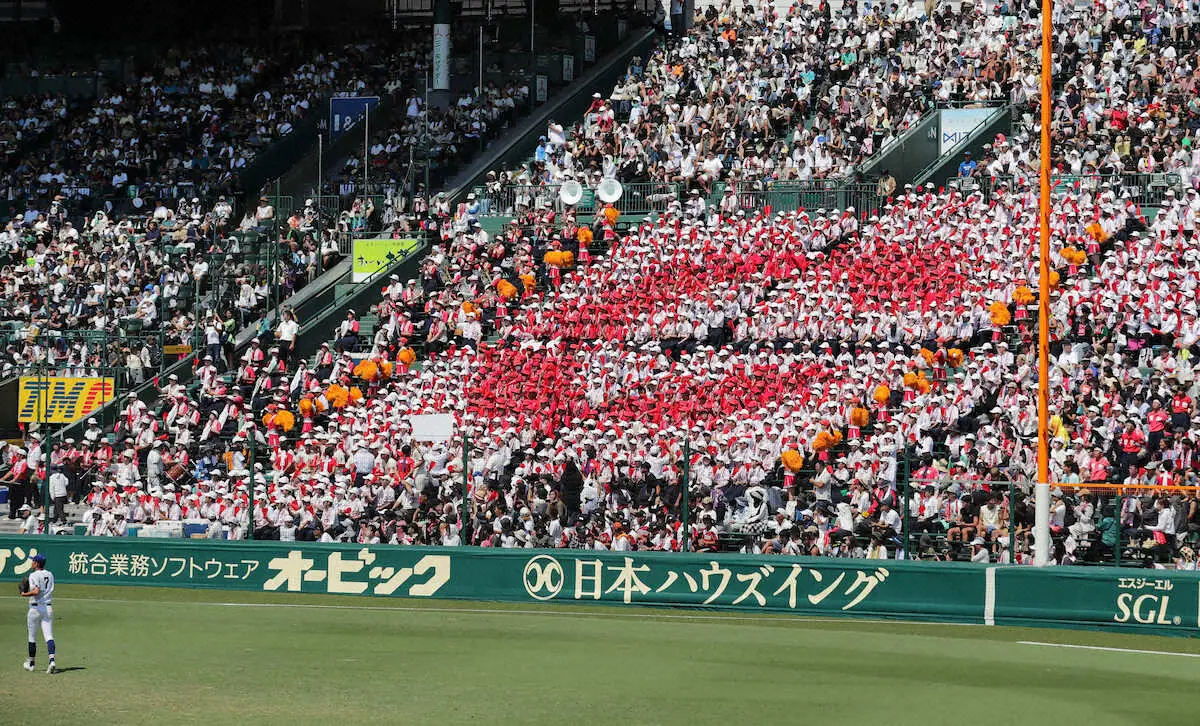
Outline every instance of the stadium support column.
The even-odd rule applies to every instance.
[[[468,534],[467,529],[467,522],[470,503],[468,498],[471,496],[470,487],[469,454],[469,439],[466,431],[464,430],[462,435],[463,501],[459,527],[460,544],[468,544],[467,538]]]
[[[684,446],[684,455],[682,469],[682,525],[681,550],[686,553],[690,548],[690,537],[689,526],[690,514],[689,510],[690,498],[690,437],[685,435]]]
[[[45,380],[39,391],[39,398],[42,403],[41,409],[42,429],[41,433],[42,437],[43,478],[42,482],[43,492],[42,497],[43,519],[43,534],[51,535],[49,518],[50,504],[49,477],[50,473],[50,456],[51,452],[47,411],[48,405]]]
[[[683,31],[685,32],[693,27],[695,14],[695,0],[683,0],[683,14],[684,24]]]
[[[905,465],[903,495],[902,506],[898,508],[902,515],[902,524],[901,545],[898,559],[910,559],[908,551],[910,544],[910,518],[911,494],[908,450],[906,446],[905,453]]]
[[[1049,352],[1049,312],[1050,200],[1051,148],[1050,133],[1052,100],[1052,0],[1042,0],[1041,79],[1040,199],[1039,214],[1040,243],[1039,248],[1039,298],[1038,371],[1037,482],[1035,487],[1034,564],[1040,567],[1048,565],[1050,546],[1049,517],[1049,444],[1048,440]]]
[[[535,0],[528,0],[529,26],[530,35],[529,42],[530,54],[528,83],[530,108],[531,112],[536,105],[537,70],[535,40]]]
[[[249,430],[249,459],[247,463],[247,469],[249,473],[247,490],[248,490],[249,519],[247,529],[246,540],[254,540],[255,514],[255,489],[256,483],[254,473],[255,446],[256,430],[252,425]],[[253,403],[252,399],[250,404],[251,416],[251,420],[253,420]]]
[[[451,26],[453,14],[450,0],[435,0],[434,5],[432,71],[432,103],[442,109],[450,102],[451,77],[450,67],[451,53]]]

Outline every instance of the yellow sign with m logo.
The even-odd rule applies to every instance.
[[[18,421],[25,423],[71,423],[85,416],[112,398],[114,393],[114,378],[91,378],[22,376],[19,380]]]

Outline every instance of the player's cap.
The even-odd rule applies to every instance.
[[[34,562],[40,565],[44,565],[46,561],[45,556],[39,553],[32,556],[30,559]]]

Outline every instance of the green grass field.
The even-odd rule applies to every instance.
[[[678,610],[560,607],[63,585],[54,594],[60,675],[45,675],[45,646],[39,641],[38,673],[24,672],[26,605],[14,595],[0,611],[0,723],[73,724],[295,724],[325,722],[349,724],[718,724],[797,723],[817,718],[843,724],[1190,724],[1200,706],[1200,657],[1026,645],[1021,640],[1200,655],[1200,641],[1092,632],[748,616]]]

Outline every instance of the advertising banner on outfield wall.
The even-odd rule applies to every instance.
[[[1045,625],[1069,626],[1086,623],[1149,631],[1169,635],[1200,635],[1200,579],[1195,572],[1179,572],[1162,570],[1056,567],[1042,569],[1022,568],[996,568],[995,625]]]
[[[41,552],[60,583],[167,586],[253,591],[500,601],[672,606],[829,616],[848,616],[1005,625],[1096,626],[1158,634],[1200,635],[1200,579],[1195,573],[1087,568],[986,567],[968,564],[699,554],[336,545],[300,543],[62,537],[0,537],[0,580],[15,581],[29,571],[28,557]]]

